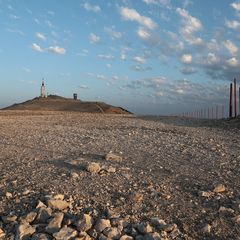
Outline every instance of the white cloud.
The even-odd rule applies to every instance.
[[[114,59],[114,56],[109,54],[98,54],[98,57],[102,59],[110,60]]]
[[[225,24],[226,24],[227,27],[235,30],[240,30],[240,22],[235,20],[231,21],[226,20]]]
[[[119,77],[115,75],[113,76],[112,77],[113,80],[118,80],[119,78]]]
[[[94,44],[95,43],[99,43],[100,41],[100,37],[92,33],[91,33],[89,37],[90,43]]]
[[[39,52],[43,52],[45,50],[43,49],[38,45],[35,43],[34,42],[31,46],[32,49]]]
[[[45,35],[42,33],[37,32],[36,35],[37,38],[43,41],[46,41],[47,40]]]
[[[143,39],[145,39],[145,40],[150,38],[151,36],[151,34],[143,28],[140,27],[137,32],[138,36]]]
[[[107,69],[108,68],[112,68],[112,65],[110,64],[106,64]]]
[[[31,70],[29,68],[23,67],[23,71],[27,73],[31,73]]]
[[[224,45],[229,52],[232,56],[236,56],[238,53],[238,48],[234,43],[229,40],[226,40],[224,43]]]
[[[105,27],[104,29],[107,34],[113,39],[118,39],[122,37],[122,33],[120,32],[115,31],[113,28],[109,28]]]
[[[95,12],[96,13],[101,12],[101,10],[100,6],[96,5],[92,5],[90,4],[91,3],[85,2],[83,6],[85,10]]]
[[[135,61],[141,64],[144,64],[146,61],[146,59],[142,57],[138,56],[136,56],[132,59]]]
[[[48,52],[49,51],[53,53],[62,55],[66,53],[66,49],[62,48],[58,46],[52,46],[48,48]]]
[[[26,35],[25,34],[23,31],[16,29],[7,29],[8,32],[12,33],[16,33],[22,36]]]
[[[234,57],[229,59],[225,62],[231,67],[237,67],[239,64],[238,60]]]
[[[188,11],[184,10],[186,9],[177,8],[176,10],[178,14],[182,17],[183,26],[181,27],[180,32],[184,38],[186,42],[187,42],[192,45],[198,45],[203,44],[203,40],[200,38],[195,36],[195,33],[201,30],[202,30],[202,24],[200,20],[196,18],[191,16]]]
[[[135,21],[144,26],[152,30],[156,28],[157,26],[157,24],[150,18],[145,16],[141,16],[135,9],[125,8],[127,7],[122,7],[120,11],[121,14],[124,19],[130,21]]]
[[[206,59],[206,60],[203,61],[204,65],[206,65],[211,66],[216,64],[220,62],[220,58],[213,53],[208,53],[208,55]]]
[[[230,5],[237,11],[240,11],[240,3],[239,2],[235,2]]]
[[[192,55],[190,54],[184,54],[180,57],[182,58],[180,59],[182,63],[187,64],[191,64],[192,62]]]

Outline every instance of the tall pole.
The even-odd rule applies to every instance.
[[[240,86],[239,88],[239,116],[240,114]]]
[[[218,119],[218,104],[216,107],[216,119]]]
[[[230,85],[230,95],[229,108],[229,118],[232,118],[232,82]]]
[[[237,103],[236,88],[236,77],[234,80],[234,116],[236,119],[237,115]]]

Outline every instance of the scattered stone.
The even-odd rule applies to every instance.
[[[5,197],[6,195],[6,199],[7,197],[8,199],[13,197],[12,193],[8,192],[6,192]]]
[[[52,214],[52,209],[50,208],[43,207],[39,208],[38,214],[35,221],[37,223],[44,223],[50,218]]]
[[[97,163],[93,162],[88,164],[86,169],[87,169],[88,172],[93,173],[99,173],[101,169],[100,165]]]
[[[155,232],[153,233],[149,233],[144,235],[144,240],[161,240],[162,239],[159,233]]]
[[[133,237],[126,235],[122,235],[124,236],[121,236],[120,240],[133,240]]]
[[[47,207],[44,203],[39,200],[37,205],[36,208],[36,209],[44,207],[47,208]]]
[[[178,227],[177,226],[176,224],[166,224],[168,225],[164,225],[162,228],[163,231],[167,232],[171,232]]]
[[[107,155],[106,153],[105,159],[108,161],[121,162],[122,161],[122,157],[118,155],[112,153],[108,153]]]
[[[14,222],[17,220],[17,216],[15,215],[9,215],[7,216],[2,216],[2,219],[5,224],[9,223]]]
[[[202,233],[207,234],[211,232],[211,226],[212,225],[206,224],[201,230]]]
[[[137,230],[142,234],[152,233],[151,232],[153,231],[152,227],[147,223],[143,222],[137,225]]]
[[[167,225],[165,221],[156,217],[152,217],[154,218],[151,218],[150,222],[152,226],[157,227],[155,228],[160,228],[160,230],[163,226]]]
[[[88,232],[89,236],[95,239],[98,237],[98,231],[97,233],[96,229],[90,229]]]
[[[232,218],[233,221],[240,225],[240,215],[235,216],[237,217]]]
[[[52,239],[50,235],[43,233],[37,233],[33,235],[31,239],[32,240],[51,240]]]
[[[51,199],[47,201],[48,207],[53,208],[51,209],[63,210],[69,207],[70,205],[70,203],[66,201],[63,200]]]
[[[5,237],[6,234],[5,233],[1,227],[0,230],[0,239],[4,237]]]
[[[97,232],[101,232],[107,228],[111,227],[110,220],[106,219],[99,219],[96,223],[94,227],[94,228]]]
[[[37,212],[31,212],[29,213],[25,216],[21,218],[21,221],[26,221],[24,222],[32,223],[35,219],[37,216]]]
[[[36,231],[36,229],[29,224],[30,223],[25,222],[23,223],[22,223],[18,226],[17,230],[16,239],[19,240],[26,240],[30,238],[28,237],[31,237]]]
[[[60,212],[61,213],[57,213],[52,220],[51,220],[46,228],[46,232],[52,234],[59,231],[61,229],[61,225],[64,217],[64,214]]]
[[[71,177],[74,179],[78,179],[79,177],[79,175],[75,172],[71,172]]]
[[[175,229],[170,233],[170,237],[173,239],[177,238],[181,233],[177,227],[176,229]]]
[[[130,200],[134,203],[141,203],[142,202],[144,197],[143,194],[136,192],[132,193],[130,196]]]
[[[53,198],[53,199],[58,200],[64,200],[64,197],[66,197],[62,194],[56,194],[58,195],[54,195]]]
[[[208,198],[212,196],[214,194],[212,192],[208,191],[200,191],[199,194],[199,196]]]
[[[215,186],[213,190],[213,192],[217,193],[221,193],[225,191],[226,191],[226,189],[224,185],[223,184],[219,184]]]
[[[118,228],[114,227],[108,227],[110,228],[106,228],[103,232],[104,235],[109,239],[118,239],[120,238],[120,234],[118,230]]]
[[[91,240],[92,239],[86,232],[82,232],[78,235],[80,236],[74,240]]]
[[[66,226],[64,227],[58,232],[53,234],[53,237],[57,240],[69,240],[77,236],[77,234],[78,234],[76,230],[73,229]]]
[[[87,232],[90,228],[91,230],[92,224],[93,226],[93,221],[92,217],[88,214],[84,214],[82,218],[81,220],[80,218],[80,220],[75,223],[77,224],[75,224],[78,230],[82,232]]]
[[[115,173],[116,172],[116,168],[115,168],[111,166],[107,168],[106,167],[106,171],[109,173]]]

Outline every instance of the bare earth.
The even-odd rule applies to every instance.
[[[45,195],[64,194],[66,201],[72,201],[72,207],[63,213],[77,216],[83,212],[99,216],[109,209],[132,226],[131,233],[123,229],[127,235],[132,236],[136,239],[141,239],[140,232],[133,232],[134,223],[149,222],[154,217],[164,220],[168,224],[177,224],[178,234],[166,234],[157,239],[240,239],[240,124],[237,120],[233,124],[226,122],[215,122],[191,120],[171,117],[157,118],[96,114],[49,112],[0,111],[0,228],[6,235],[1,239],[14,239],[20,217],[34,210],[39,200],[44,201]],[[98,174],[87,171],[87,166],[92,162],[99,163],[102,169]],[[111,151],[121,157],[122,161],[106,160],[105,155]],[[6,221],[6,216],[18,216],[14,221]],[[108,171],[110,166],[117,171]]]

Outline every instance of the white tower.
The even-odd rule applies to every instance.
[[[40,94],[41,98],[46,98],[47,97],[46,92],[45,84],[44,83],[44,79],[42,80],[41,93],[40,92],[41,96]]]

